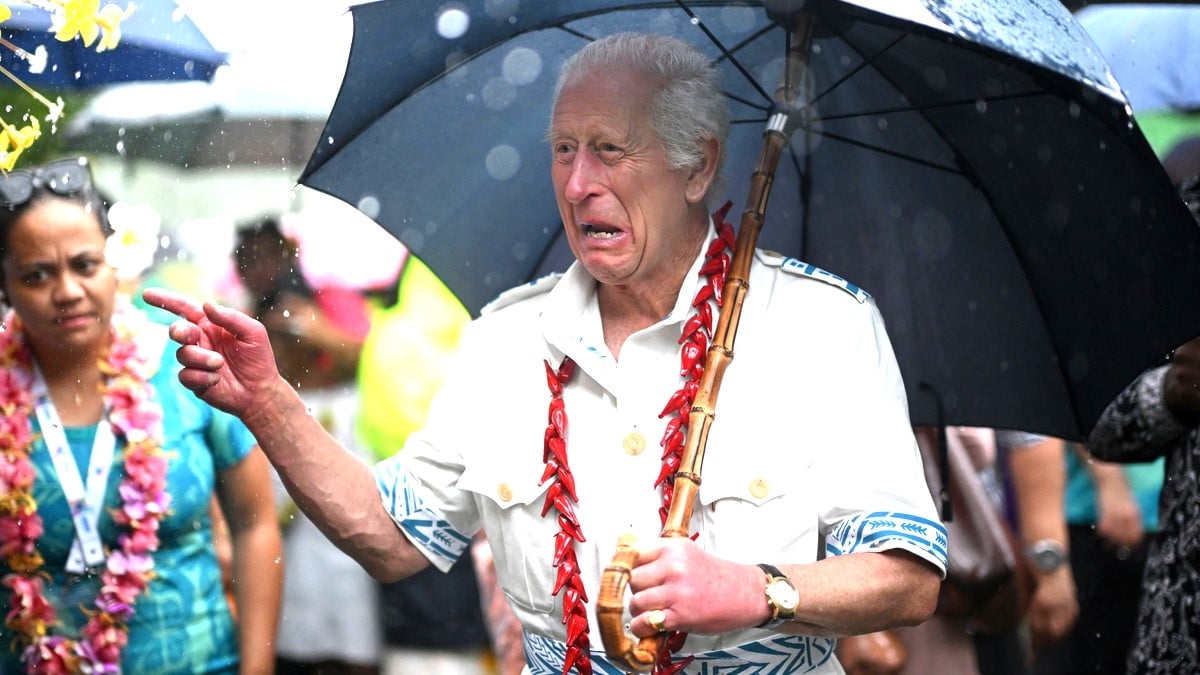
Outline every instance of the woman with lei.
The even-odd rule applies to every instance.
[[[266,462],[244,425],[198,400],[179,385],[165,327],[151,321],[120,292],[118,263],[132,239],[123,231],[114,236],[84,160],[65,160],[0,176],[0,288],[8,309],[0,329],[0,619],[0,673],[153,673],[270,672],[282,567]],[[223,593],[221,573],[213,551],[209,505],[215,489],[234,543],[237,621]]]

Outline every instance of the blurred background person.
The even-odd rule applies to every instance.
[[[908,656],[903,666],[893,671],[907,675],[942,673],[958,675],[1022,675],[1029,673],[1034,652],[1060,639],[1074,623],[1077,612],[1075,590],[1067,563],[1068,544],[1062,506],[1063,477],[1061,441],[1036,434],[986,428],[953,426],[945,428],[946,464],[940,466],[939,446],[943,441],[935,427],[915,427],[933,497],[940,498],[940,486],[946,484],[952,497],[952,518],[947,521],[952,557],[935,616],[920,625],[892,630],[901,641]],[[976,577],[1000,564],[962,557],[979,556],[988,551],[1012,559],[1012,577],[995,587]],[[975,539],[956,555],[953,551],[955,536]],[[1061,552],[1061,560],[1053,561],[1032,552],[1050,549]],[[991,514],[970,513],[971,509],[993,509]],[[977,540],[985,536],[997,539],[995,545]],[[989,527],[989,534],[974,531]]]
[[[1200,483],[1195,479],[1200,458],[1200,336],[1174,349],[1165,363],[1146,370],[1108,405],[1088,438],[1087,451],[1100,460],[1118,462],[1144,462],[1165,457],[1165,476],[1158,504],[1158,530],[1149,541],[1142,581],[1142,592],[1133,639],[1127,662],[1127,673],[1135,674],[1200,672],[1200,568],[1196,562],[1200,555]],[[1180,195],[1200,223],[1200,175],[1190,175],[1179,182]],[[1195,166],[1196,162],[1179,160],[1181,166]]]
[[[363,347],[358,374],[361,413],[358,419],[359,434],[378,460],[397,453],[410,433],[423,425],[430,401],[444,379],[445,370],[470,317],[459,301],[421,261],[408,255],[394,287],[380,299]],[[497,672],[497,660],[493,654],[489,624],[484,617],[480,586],[472,556],[462,556],[447,574],[432,567],[401,581],[380,585],[381,607],[385,644],[384,675],[485,675]],[[488,586],[487,600],[504,597],[497,587]],[[506,624],[503,604],[491,623]],[[485,582],[495,577],[483,569]],[[489,604],[489,614],[498,610]]]
[[[338,293],[334,304],[319,301],[320,292],[312,288],[300,270],[298,244],[284,234],[279,217],[266,216],[237,227],[234,254],[237,272],[247,291],[251,312],[267,327],[281,374],[298,390],[311,412],[338,441],[366,461],[370,458],[354,437],[358,405],[355,375],[367,323],[365,299],[352,293]],[[373,675],[378,673],[381,654],[381,629],[376,582],[352,559],[340,551],[296,508],[276,476],[275,492],[284,533],[285,569],[276,669],[280,675]]]
[[[1069,564],[1077,592],[1079,607],[1079,619],[1062,640],[1042,647],[1035,656],[1033,671],[1036,675],[1058,675],[1123,673],[1141,594],[1141,580],[1147,546],[1147,534],[1157,530],[1157,502],[1160,490],[1163,466],[1161,461],[1123,466],[1094,460],[1078,444],[1065,443],[1066,478],[1064,504],[1069,540]]]
[[[0,338],[0,396],[11,451],[0,454],[0,572],[5,590],[0,601],[7,628],[0,636],[0,672],[251,673],[271,673],[281,577],[279,533],[271,503],[268,464],[244,425],[207,405],[179,385],[177,364],[164,326],[152,322],[117,290],[128,259],[128,239],[113,232],[84,160],[68,159],[0,175],[0,287],[7,310]],[[215,555],[209,507],[214,490],[226,515],[233,554],[233,586],[240,612],[235,619],[226,600]]]

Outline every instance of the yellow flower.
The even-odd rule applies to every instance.
[[[56,31],[54,37],[60,41],[69,42],[77,36],[83,41],[85,46],[90,46],[99,34],[99,28],[96,18],[99,11],[99,0],[64,0],[61,11],[55,13],[51,29]]]
[[[108,4],[101,10],[99,0],[62,0],[60,11],[55,14],[51,28],[55,33],[56,39],[66,42],[78,36],[86,46],[91,46],[99,35],[101,39],[97,46],[97,51],[102,52],[116,47],[121,38],[120,23],[134,11],[133,2],[124,10],[114,4]]]
[[[19,129],[0,118],[0,171],[7,172],[13,169],[22,152],[33,144],[36,139],[41,135],[40,127],[36,117],[29,117],[30,125]]]
[[[114,4],[108,4],[100,11],[97,17],[101,32],[101,39],[97,47],[97,53],[116,48],[120,41],[121,37],[120,23],[129,16],[135,10],[135,4],[131,2],[125,10]]]

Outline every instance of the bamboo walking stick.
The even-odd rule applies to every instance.
[[[717,396],[725,369],[734,357],[733,349],[743,302],[749,287],[748,278],[776,167],[803,110],[795,102],[802,89],[801,80],[811,46],[813,18],[809,11],[801,10],[788,15],[792,29],[783,79],[775,94],[777,105],[763,134],[763,144],[751,182],[750,195],[740,223],[735,252],[724,286],[724,302],[705,361],[705,369],[688,418],[688,432],[679,470],[674,475],[674,496],[661,532],[662,537],[686,537],[701,479],[701,470],[710,427],[714,419]],[[622,539],[610,564],[603,573],[597,606],[598,624],[608,657],[618,665],[631,671],[646,672],[653,667],[666,643],[667,633],[660,633],[634,642],[625,631],[623,619],[625,591],[637,556],[631,540]]]

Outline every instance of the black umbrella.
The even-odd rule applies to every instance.
[[[828,269],[873,293],[885,317],[910,394],[913,423],[995,426],[1081,439],[1111,397],[1148,364],[1200,330],[1200,233],[1132,119],[1120,90],[1084,32],[1058,0],[941,3],[930,0],[808,0],[818,19],[810,59],[811,107],[777,170],[760,244]],[[563,60],[596,36],[632,29],[678,35],[709,53],[720,68],[734,118],[724,192],[741,211],[787,45],[786,31],[765,11],[787,12],[786,2],[613,2],[525,3],[476,0],[387,0],[353,7],[354,37],[342,90],[301,182],[358,206],[425,260],[474,313],[502,290],[569,263],[549,179],[550,152],[543,141],[556,71]],[[930,388],[941,398],[946,416],[938,418]]]

